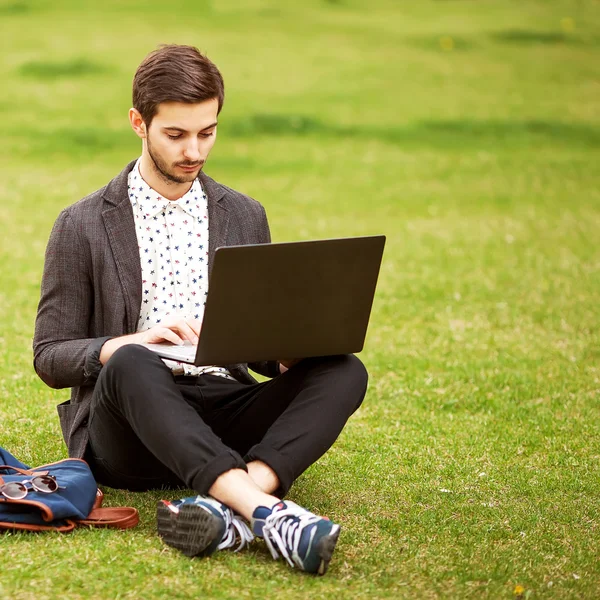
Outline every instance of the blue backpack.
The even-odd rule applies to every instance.
[[[72,531],[77,525],[87,525],[97,527],[114,527],[124,529],[135,526],[139,521],[138,510],[130,507],[101,508],[103,496],[87,463],[80,459],[67,459],[34,468],[31,468],[17,460],[12,454],[0,447],[0,529],[35,531],[43,531],[48,530],[66,532]]]

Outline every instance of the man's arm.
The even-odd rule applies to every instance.
[[[89,337],[94,305],[94,295],[89,248],[82,239],[71,216],[66,209],[59,216],[51,233],[47,248],[34,337],[34,367],[41,379],[49,386],[57,388],[91,385],[96,381],[102,367],[117,349],[123,345],[135,343],[153,343],[165,341],[180,345],[186,339],[196,344],[200,326],[198,321],[175,318],[143,332],[117,337],[109,336]]]
[[[89,338],[89,326],[93,305],[93,294],[88,251],[67,209],[60,214],[55,223],[47,247],[33,344],[34,356],[34,368],[42,380],[48,385],[55,388],[70,387],[91,384],[97,377],[101,366],[98,360],[101,347],[108,338]]]
[[[195,345],[198,343],[198,336],[200,332],[201,322],[195,319],[184,319],[176,316],[169,319],[165,319],[158,325],[144,331],[129,335],[112,338],[105,342],[100,352],[99,359],[102,365],[106,364],[114,352],[121,347],[130,344],[140,344],[169,342],[175,345],[182,345],[186,340]]]

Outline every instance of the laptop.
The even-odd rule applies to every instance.
[[[216,250],[198,345],[144,344],[162,357],[200,366],[220,365],[354,353],[360,352],[363,348],[385,243],[385,235],[376,236],[220,247]]]

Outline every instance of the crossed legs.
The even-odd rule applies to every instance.
[[[367,376],[362,364],[354,355],[306,359],[273,380],[249,385],[211,375],[189,378],[175,377],[155,354],[140,346],[130,345],[118,349],[104,367],[95,388],[89,422],[91,462],[99,481],[107,485],[136,489],[184,485],[204,494],[209,493],[246,517],[253,507],[286,494],[295,479],[333,444],[348,419],[361,403],[366,390]]]

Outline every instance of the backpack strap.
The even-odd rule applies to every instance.
[[[76,526],[76,522],[69,519],[65,519],[62,525],[58,526],[30,524],[24,523],[0,522],[0,531],[5,530],[14,530],[35,532],[50,531],[65,533],[73,531]]]
[[[48,474],[48,471],[39,470],[33,469],[23,469],[15,467],[8,465],[0,465],[0,470],[4,471],[5,470],[9,470],[14,471],[20,474],[25,476],[46,475]]]
[[[100,508],[102,505],[104,497],[104,495],[101,489],[97,488],[96,494],[96,498],[93,506],[92,509]]]
[[[139,521],[139,514],[136,508],[130,507],[112,507],[102,508],[104,493],[98,488],[96,494],[96,498],[92,510],[86,519],[76,522],[81,525],[86,525],[94,527],[107,527],[123,529],[127,529],[136,526]]]
[[[139,514],[136,508],[130,507],[112,507],[108,508],[93,508],[87,519],[77,521],[77,525],[86,525],[94,527],[108,527],[122,529],[127,529],[136,526],[139,521]]]

